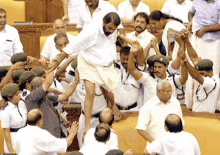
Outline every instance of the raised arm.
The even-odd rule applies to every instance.
[[[76,88],[79,81],[79,74],[77,68],[75,68],[75,80],[73,84],[69,87],[70,88],[66,90],[63,94],[59,95],[58,100],[57,99],[58,103],[60,101],[67,101],[70,95],[72,95]]]
[[[137,80],[139,80],[143,75],[140,71],[136,69],[134,61],[135,59],[135,53],[138,52],[139,49],[138,48],[136,45],[133,45],[130,50],[130,52],[128,62],[128,72]]]
[[[191,76],[191,77],[197,81],[201,84],[203,84],[204,80],[203,76],[199,74],[199,73],[196,68],[195,68],[189,63],[187,59],[185,59],[184,62],[187,69],[187,70]]]
[[[180,82],[183,86],[185,84],[188,78],[188,74],[187,69],[184,62],[182,60],[181,65],[181,75],[179,79]]]

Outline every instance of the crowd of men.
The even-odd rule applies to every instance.
[[[148,142],[143,151],[144,154],[160,154],[169,155],[173,154],[196,155],[200,154],[198,142],[192,134],[183,131],[184,120],[182,114],[181,106],[187,107],[194,112],[205,112],[214,113],[219,107],[219,96],[220,24],[220,0],[197,0],[193,2],[186,0],[167,0],[161,11],[157,10],[150,12],[150,8],[140,0],[125,0],[119,4],[118,10],[107,1],[99,0],[63,0],[64,15],[62,19],[56,19],[53,25],[54,35],[48,37],[42,50],[40,60],[24,54],[17,29],[6,24],[7,15],[4,9],[0,8],[0,103],[0,116],[1,124],[4,134],[4,148],[6,153],[16,153],[24,155],[33,154],[61,154],[66,152],[76,134],[80,151],[71,153],[89,155],[120,154],[131,155],[133,150],[128,150],[124,153],[118,149],[118,138],[111,126],[114,121],[120,121],[123,113],[135,111],[139,113],[136,130]],[[71,103],[81,103],[82,110],[78,122],[71,122],[67,120],[63,105],[63,101]],[[77,24],[79,34],[75,37],[67,32],[67,22]],[[133,24],[135,31],[126,35],[122,24]],[[154,36],[155,32],[160,35]]]

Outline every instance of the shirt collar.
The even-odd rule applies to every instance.
[[[9,107],[13,109],[13,108],[17,108],[17,106],[16,106],[10,102],[9,101],[7,102]]]
[[[8,28],[7,23],[4,28],[1,32],[7,32]]]
[[[186,3],[186,1],[185,1],[181,4],[178,3],[177,0],[176,0],[176,4],[179,5],[185,5]]]
[[[143,38],[147,35],[148,30],[147,32],[147,27],[142,33],[137,36]],[[135,38],[136,36],[134,32]]]
[[[164,104],[168,104],[170,101],[171,100],[172,96],[171,96],[170,100],[169,100],[165,103],[161,102],[157,95],[156,96],[156,97],[154,101],[154,104],[157,105],[160,103]]]

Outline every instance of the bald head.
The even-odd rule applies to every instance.
[[[101,142],[105,142],[109,139],[111,130],[109,125],[105,123],[102,123],[98,125],[95,130],[95,137],[97,141]]]
[[[42,119],[43,115],[41,110],[39,109],[32,109],[32,110],[28,112],[27,119],[27,123],[30,125],[34,125],[32,126],[37,125],[38,122],[40,122],[38,121]]]
[[[181,132],[183,130],[182,121],[180,117],[178,115],[174,114],[170,114],[166,117],[165,122],[165,124],[170,132],[176,132],[174,133],[178,132]]]
[[[114,120],[114,115],[111,109],[110,108],[107,108],[103,109],[100,113],[99,118],[99,122],[102,123],[106,123],[110,126],[111,126]]]
[[[56,19],[54,22],[53,27],[55,33],[57,34],[61,34],[61,33],[65,34],[66,32],[66,22],[65,24],[64,20],[60,19]]]
[[[40,77],[35,77],[31,82],[32,89],[34,90],[38,88],[38,87],[42,85],[45,80],[44,78]]]

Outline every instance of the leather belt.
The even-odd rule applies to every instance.
[[[129,110],[137,106],[137,102],[133,103],[132,105],[126,106],[124,107],[117,104],[115,105],[117,105],[119,110]]]
[[[98,118],[100,114],[100,112],[97,113],[90,116],[93,117]],[[82,109],[82,114],[85,115],[83,110]]]
[[[10,132],[16,132],[20,129],[23,128],[23,127],[19,128],[10,128]]]

